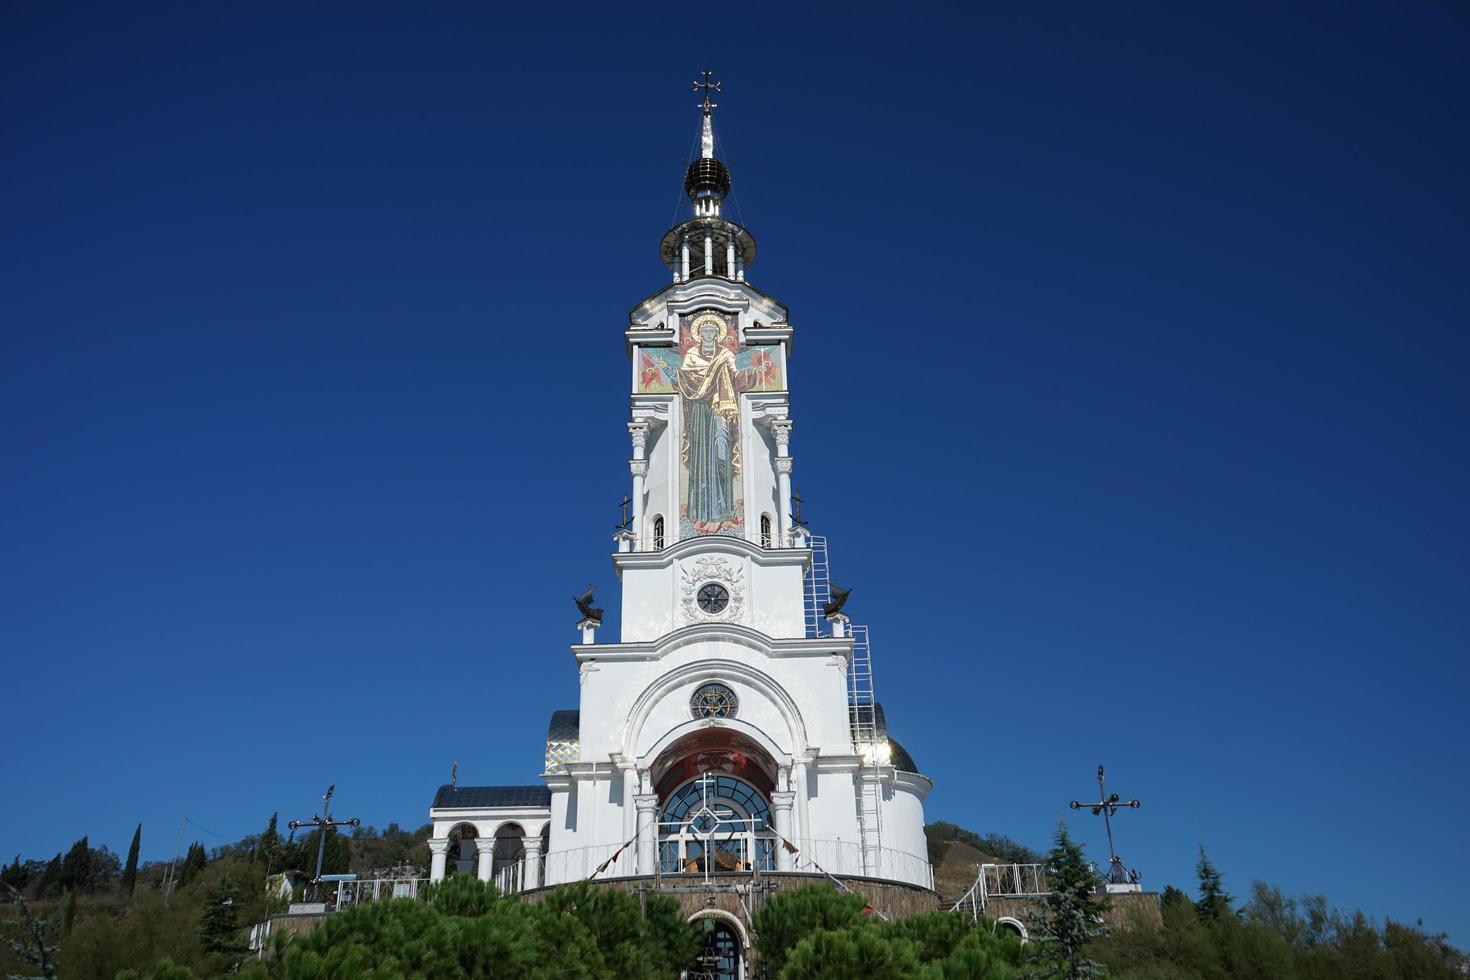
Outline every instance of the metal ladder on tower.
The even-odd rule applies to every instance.
[[[849,624],[849,634],[853,641],[852,657],[848,673],[848,692],[851,735],[854,752],[863,761],[855,791],[865,870],[871,874],[879,873],[878,863],[881,852],[881,766],[886,763],[887,745],[881,745],[874,691],[870,636],[868,626]],[[826,622],[822,609],[831,599],[830,555],[826,536],[811,535],[812,563],[805,580],[806,635],[810,638],[831,636],[831,625]]]
[[[805,577],[805,594],[804,601],[806,634],[809,639],[831,635],[830,624],[826,623],[822,610],[825,604],[830,601],[830,578],[827,540],[825,536],[809,535],[812,558],[811,566]]]
[[[850,623],[849,629],[853,641],[852,656],[848,674],[849,705],[854,751],[860,758],[858,801],[859,828],[862,835],[864,864],[868,875],[881,875],[881,769],[887,762],[888,748],[878,725],[878,711],[874,690],[869,627]]]

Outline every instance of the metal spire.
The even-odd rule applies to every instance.
[[[711,81],[712,70],[702,70],[703,81],[692,82],[693,90],[698,91],[703,90],[704,94],[701,106],[702,111],[701,150],[701,158],[711,160],[714,156],[714,140],[712,128],[712,109],[718,106],[711,101],[711,93],[720,90],[722,84],[718,81]]]

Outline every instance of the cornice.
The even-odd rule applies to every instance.
[[[736,623],[697,623],[674,630],[655,640],[612,644],[574,644],[571,649],[577,662],[656,661],[681,648],[700,642],[725,641],[744,646],[777,658],[824,657],[836,656],[851,657],[852,638],[772,638],[757,630]]]

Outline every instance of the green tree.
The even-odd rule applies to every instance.
[[[278,812],[274,812],[270,817],[267,828],[261,835],[256,845],[255,852],[255,858],[262,863],[269,873],[280,870],[283,849],[281,839],[277,828],[278,822]]]
[[[87,836],[83,836],[68,850],[61,863],[60,886],[63,890],[78,891],[89,890],[94,882],[93,856]]]
[[[141,835],[141,822],[136,827],[129,849],[126,864],[120,882],[120,894],[130,898],[135,892]]]
[[[6,885],[19,891],[24,889],[31,879],[31,873],[29,868],[21,863],[19,854],[17,854],[11,865],[5,867],[0,873],[0,885]]]
[[[838,980],[842,978],[863,978],[867,980],[898,980],[925,975],[915,944],[908,940],[894,937],[871,925],[858,925],[835,931],[820,929],[803,938],[790,950],[778,975],[781,980]]]
[[[208,863],[207,854],[202,844],[198,842],[192,842],[187,851],[184,860],[178,870],[175,881],[181,885],[186,884],[200,872],[204,870]]]
[[[51,896],[57,893],[61,886],[63,857],[59,851],[45,866],[41,873],[35,897],[42,898]]]
[[[199,931],[200,946],[206,953],[214,954],[225,969],[219,972],[231,972],[245,953],[246,949],[238,922],[235,898],[222,880],[205,906],[200,920]]]
[[[1203,846],[1200,845],[1198,862],[1196,868],[1199,884],[1199,899],[1196,905],[1198,914],[1204,921],[1218,921],[1231,913],[1232,898],[1224,890],[1221,874],[1208,857]]]
[[[1068,980],[1085,980],[1106,975],[1106,967],[1085,955],[1085,946],[1108,932],[1101,915],[1105,905],[1095,897],[1099,878],[1085,858],[1081,845],[1071,839],[1063,822],[1059,824],[1047,862],[1048,885],[1051,890],[1043,901],[1042,913],[1037,927],[1038,941],[1030,944],[1028,976],[1043,978],[1064,978]]]
[[[865,901],[857,895],[840,893],[828,885],[818,884],[775,895],[754,916],[753,925],[759,940],[761,962],[770,977],[779,975],[791,950],[805,938],[819,930],[835,931],[862,921]]]
[[[34,914],[29,903],[19,890],[9,885],[0,885],[0,895],[20,909],[19,917],[7,916],[0,920],[0,933],[11,953],[22,962],[37,969],[42,980],[54,980],[58,975],[57,958],[58,948],[51,943],[47,924]],[[60,854],[56,859],[59,865]]]

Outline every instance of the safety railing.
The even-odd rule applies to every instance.
[[[979,877],[982,909],[986,898],[993,897],[1034,897],[1043,896],[1050,893],[1046,866],[1042,864],[1013,864],[1007,865],[985,864],[980,866]]]
[[[375,879],[343,881],[335,883],[335,894],[329,896],[329,906],[332,910],[337,911],[358,905],[395,898],[418,898],[423,887],[429,883],[429,878],[409,877],[405,878]]]

